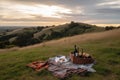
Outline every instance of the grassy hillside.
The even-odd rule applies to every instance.
[[[18,29],[8,32],[7,32],[0,36],[0,48],[9,48],[15,46],[19,46],[21,47],[31,45],[38,43],[40,43],[46,41],[60,38],[65,37],[72,36],[80,34],[88,33],[93,32],[98,32],[103,31],[106,29],[102,27],[98,27],[93,25],[82,23],[71,22],[71,23],[61,25],[57,26],[41,27],[33,27]]]
[[[50,40],[54,39],[68,36],[72,36],[80,34],[82,34],[90,32],[97,32],[106,30],[102,27],[98,27],[93,25],[82,23],[70,22],[72,23],[57,26],[53,27],[51,27],[44,29],[43,30],[39,32],[34,34],[34,38],[38,39],[39,40],[44,40],[42,41],[46,40]]]
[[[0,48],[7,48],[15,46],[22,46],[31,45],[36,43],[36,39],[33,38],[33,34],[38,32],[42,30],[42,29],[46,27],[29,27],[27,28],[22,28],[16,29],[12,31],[7,32],[4,34],[0,36]]]
[[[0,50],[0,80],[59,80],[46,70],[45,70],[41,72],[36,72],[30,68],[27,68],[26,65],[27,64],[33,61],[40,60],[46,60],[51,57],[58,55],[69,55],[69,54],[73,49],[74,44],[76,44],[80,47],[84,48],[84,51],[90,53],[95,58],[97,62],[95,66],[93,67],[95,68],[97,72],[95,73],[91,73],[89,76],[85,77],[81,77],[77,75],[73,75],[73,76],[67,79],[68,80],[120,80],[120,34],[120,29],[116,30],[113,30],[104,32],[92,33],[85,34],[76,36],[63,38],[58,40],[54,40],[35,45],[22,48],[16,48]]]

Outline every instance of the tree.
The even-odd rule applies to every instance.
[[[70,28],[72,28],[76,26],[79,26],[79,24],[74,22],[75,21],[71,21],[71,23],[69,25]]]

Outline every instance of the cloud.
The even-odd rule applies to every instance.
[[[51,22],[58,21],[56,22],[62,22],[66,21],[66,19],[62,19],[52,18],[39,16],[35,15],[30,15],[34,17],[32,18],[25,18],[27,17],[23,18],[25,17],[21,18],[22,17],[18,18],[14,17],[16,18],[8,18],[1,15],[0,18],[0,20],[4,22],[9,22],[7,21],[12,22]],[[62,20],[63,21],[61,21],[61,20]]]
[[[71,10],[66,8],[53,5],[51,6],[41,4],[31,5],[16,4],[11,6],[11,3],[3,3],[5,4],[1,4],[1,8],[5,9],[3,10],[5,11],[1,11],[1,14],[6,14],[6,12],[7,12],[11,13],[16,12],[14,11],[24,14],[22,13],[27,14],[29,15],[30,14],[36,15],[40,15],[44,17],[52,17],[61,18],[62,16],[57,13],[59,13],[63,14],[61,13],[65,14],[63,13],[70,14],[71,12]],[[11,7],[6,7],[9,6]]]
[[[105,24],[103,23],[108,24],[112,24],[114,21],[114,24],[118,24],[119,22],[119,20],[115,19],[110,20],[109,18],[109,20],[107,19],[101,20],[103,19],[92,19],[94,20],[89,20],[85,21],[85,22],[93,24],[93,23],[96,24]]]
[[[118,7],[117,8],[119,7],[120,9],[120,0],[117,0],[113,1],[109,1],[101,3],[96,4],[99,6],[106,6],[114,8]]]
[[[120,11],[120,0],[85,0],[0,0],[0,21],[3,22],[24,22],[28,23],[33,21],[34,22],[42,22],[46,23],[46,22],[50,23],[57,22],[59,23],[71,21],[83,22],[94,23],[104,23],[102,24],[109,23],[120,23],[120,15],[119,17]]]
[[[31,20],[35,20],[34,16],[42,16],[40,17],[41,19],[39,20],[43,20],[43,17],[51,20],[51,18],[64,18],[64,19],[68,17],[72,17],[73,16],[82,14],[82,12],[83,10],[79,8],[81,7],[76,7],[75,10],[70,9],[59,6],[54,5],[48,6],[50,5],[39,4],[37,3],[31,6],[32,5],[25,5],[18,3],[14,5],[13,5],[9,2],[5,3],[5,2],[1,4],[0,8],[2,8],[0,11],[2,12],[0,13],[3,17],[4,18],[0,20],[6,20],[7,22],[7,17],[9,22],[10,20],[13,21],[13,20],[20,21],[22,19],[30,21],[31,19],[29,18],[34,18]],[[6,7],[9,6],[11,7]],[[17,15],[19,16],[14,16]],[[14,3],[16,3],[15,1]],[[37,22],[37,19],[36,20]]]
[[[99,13],[105,14],[109,14],[113,15],[113,14],[119,17],[118,15],[120,14],[120,8],[102,8],[95,10]]]

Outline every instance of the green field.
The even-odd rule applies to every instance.
[[[95,70],[97,71],[96,73],[92,73],[85,77],[77,75],[73,75],[65,80],[120,80],[120,34],[120,28],[119,30],[115,30],[106,32],[93,33],[80,35],[73,37],[66,38],[49,42],[45,42],[34,47],[29,47],[12,49],[8,49],[0,51],[0,80],[60,80],[55,77],[49,72],[46,70],[41,71],[43,72],[37,72],[33,70],[30,68],[26,67],[27,64],[33,61],[40,60],[46,60],[51,57],[53,57],[57,55],[69,55],[69,53],[73,50],[73,46],[76,44],[84,49],[84,51],[90,54],[95,58],[96,62],[96,63],[94,66]],[[103,37],[100,36],[105,36]],[[88,37],[90,38],[87,38]],[[98,38],[95,38],[96,37]],[[79,39],[80,38],[82,39]]]

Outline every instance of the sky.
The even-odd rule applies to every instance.
[[[102,25],[119,25],[120,23],[120,0],[0,0],[0,26],[42,26],[53,25],[57,25],[67,23],[71,21],[87,23],[91,24]]]

